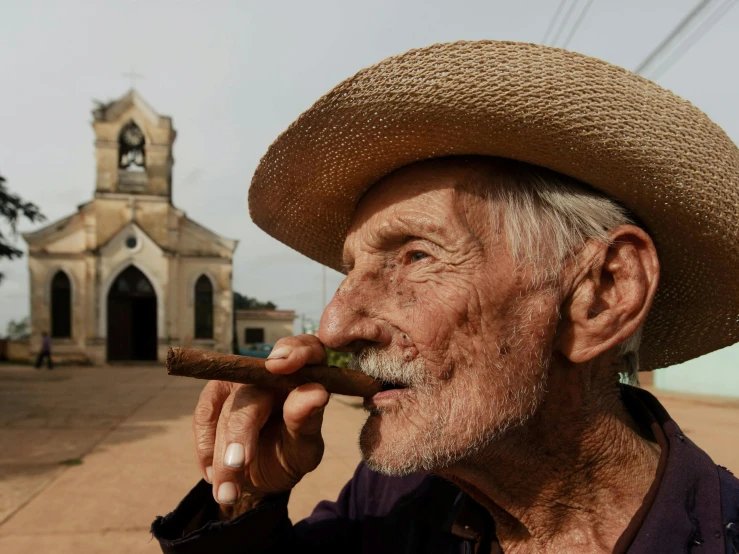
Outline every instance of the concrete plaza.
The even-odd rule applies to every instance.
[[[191,430],[191,415],[203,382],[167,376],[162,366],[64,367],[50,371],[3,364],[0,368],[0,553],[13,554],[32,552],[76,553],[160,553],[157,543],[152,541],[148,529],[155,516],[170,512],[200,477],[194,461]],[[356,440],[365,415],[353,398],[334,397],[326,410],[324,431],[326,449],[323,463],[297,486],[291,497],[290,514],[294,521],[308,515],[319,499],[335,498],[359,461]],[[656,393],[683,430],[719,463],[739,473],[739,443],[733,439],[739,415],[739,401]]]

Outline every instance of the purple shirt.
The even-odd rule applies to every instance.
[[[288,493],[276,496],[229,522],[218,522],[215,516],[218,508],[211,495],[211,486],[202,480],[169,516],[156,518],[151,530],[165,554],[189,554],[209,552],[217,554],[272,554],[292,552],[303,554],[396,554],[421,553],[425,554],[502,553],[495,536],[495,524],[489,513],[452,483],[434,475],[420,474],[404,477],[386,477],[372,471],[361,463],[335,502],[321,501],[309,518],[292,525],[287,516]],[[697,552],[732,554],[739,551],[739,481],[724,468],[717,467],[708,456],[686,437],[657,400],[648,392],[623,385],[622,398],[632,416],[662,446],[657,475],[640,508],[616,544],[614,552],[636,554]]]
[[[49,336],[44,336],[46,337],[42,337],[41,346],[42,353],[43,352],[50,352],[51,350],[51,340]]]

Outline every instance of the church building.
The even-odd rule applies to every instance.
[[[31,312],[31,354],[39,351],[43,331],[50,334],[54,358],[73,362],[164,361],[168,346],[189,346],[225,352],[231,351],[233,335],[232,259],[238,241],[224,238],[194,222],[172,204],[172,149],[176,134],[170,117],[159,115],[133,90],[118,100],[93,111],[97,170],[94,198],[78,207],[77,212],[34,232],[22,235],[29,245]]]

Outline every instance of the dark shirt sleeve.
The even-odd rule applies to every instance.
[[[354,478],[345,486],[336,502],[323,501],[316,508],[310,517],[293,526],[288,518],[287,507],[289,492],[268,498],[255,508],[227,522],[219,522],[217,518],[218,506],[212,497],[210,485],[203,480],[195,486],[173,512],[154,521],[150,530],[165,554],[190,554],[216,551],[220,554],[273,554],[295,551],[326,554],[352,551],[358,540],[352,494],[356,473]]]

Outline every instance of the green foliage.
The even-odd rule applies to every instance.
[[[351,354],[344,352],[339,352],[326,348],[327,358],[328,365],[338,367],[344,368],[348,368],[350,365]]]
[[[234,310],[241,309],[251,310],[264,309],[268,309],[272,310],[278,308],[272,301],[262,302],[254,298],[252,298],[234,291],[233,296]]]
[[[0,175],[0,221],[5,221],[10,228],[10,237],[5,236],[0,227],[0,259],[5,258],[13,259],[21,257],[24,252],[14,247],[11,243],[11,238],[17,237],[17,225],[20,218],[24,217],[31,222],[36,222],[43,221],[45,218],[35,204],[25,201],[17,195],[10,192],[6,187],[4,178]],[[0,280],[1,282],[4,274],[0,273]]]
[[[109,108],[117,101],[110,99],[106,101],[101,101],[93,98],[93,102],[95,105],[95,111],[99,113],[101,117],[104,115],[108,108]]]
[[[8,323],[6,333],[7,338],[12,340],[27,339],[30,335],[30,325],[29,318],[27,317],[19,321],[11,320]]]

